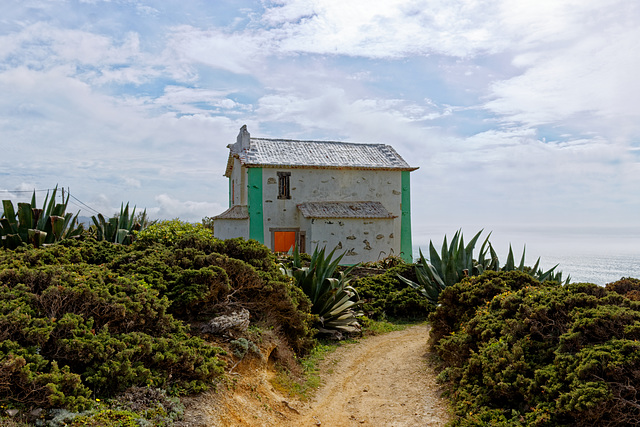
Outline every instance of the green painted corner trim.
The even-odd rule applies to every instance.
[[[402,259],[406,262],[412,262],[412,242],[410,196],[410,171],[401,171],[401,182],[402,191],[401,198],[401,236],[400,247]]]
[[[264,232],[263,209],[263,202],[262,198],[263,194],[262,183],[262,168],[248,168],[248,194],[249,232],[249,238],[256,240],[264,244]]]

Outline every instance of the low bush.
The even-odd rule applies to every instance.
[[[178,398],[168,396],[164,390],[153,387],[131,387],[115,397],[113,400],[108,403],[111,409],[119,411],[129,411],[136,414],[137,425],[147,426],[169,426],[183,417],[185,408]]]
[[[135,413],[124,410],[116,410],[106,409],[94,414],[85,415],[81,415],[73,418],[68,424],[66,423],[63,425],[70,427],[137,427],[140,425],[137,421],[138,417]]]
[[[466,280],[444,291],[440,301],[442,305],[432,314],[433,321],[444,318],[434,326],[438,333],[431,344],[445,367],[439,377],[450,385],[456,413],[461,417],[453,424],[462,426],[481,425],[533,425],[537,426],[586,425],[632,425],[640,416],[639,401],[636,391],[640,386],[640,304],[596,285],[580,283],[563,286],[553,283],[529,283],[513,273],[490,273]]]
[[[528,286],[535,286],[540,283],[528,274],[518,271],[502,272],[488,271],[480,276],[469,277],[454,285],[446,288],[440,295],[440,304],[431,315],[429,319],[432,325],[430,336],[433,343],[441,338],[460,328],[461,324],[474,316],[477,308],[485,304],[497,295],[504,292],[518,290]]]
[[[196,336],[188,323],[202,321],[232,309],[247,308],[251,313],[251,321],[273,330],[281,338],[284,345],[302,355],[314,345],[309,299],[282,274],[264,246],[257,243],[238,240],[223,242],[213,238],[209,230],[173,222],[155,225],[138,234],[138,240],[129,247],[90,239],[69,241],[39,249],[21,247],[14,251],[0,250],[0,403],[15,407],[64,408],[75,411],[90,407],[95,401],[88,397],[109,397],[130,387],[161,387],[176,395],[200,391],[214,383],[223,373],[223,363],[218,357],[221,350]]]
[[[277,329],[284,337],[290,347],[300,354],[307,352],[314,343],[309,299],[282,274],[275,263],[275,258],[270,257],[272,263],[265,263],[264,258],[258,259],[247,258],[252,254],[261,258],[268,249],[256,242],[249,242],[245,245],[235,239],[222,243],[197,233],[176,238],[174,247],[146,242],[143,249],[135,242],[132,249],[114,258],[108,265],[111,270],[121,275],[135,277],[148,283],[171,302],[169,312],[186,321],[202,321],[238,308],[247,308],[251,313],[251,322],[258,322]],[[237,259],[224,252],[228,248],[230,253],[247,260]],[[154,232],[161,233],[156,227]]]
[[[64,407],[75,410],[89,407],[89,394],[109,395],[132,385],[154,384],[194,391],[202,390],[222,373],[221,363],[216,356],[220,350],[189,334],[186,326],[166,312],[170,302],[143,281],[117,275],[105,268],[86,264],[44,265],[45,266],[0,269],[0,375],[7,380],[0,388],[0,400],[7,402],[44,407]]]
[[[400,319],[424,319],[436,307],[421,295],[419,291],[409,287],[399,279],[398,274],[411,280],[415,280],[414,266],[409,264],[400,264],[390,268],[381,274],[359,278],[353,281],[353,285],[363,302],[362,309],[366,316],[373,319],[378,319],[389,317]]]
[[[640,301],[640,279],[630,278],[623,278],[618,281],[610,283],[606,285],[606,289],[617,293],[623,295],[628,298],[636,301]]]
[[[200,245],[212,245],[216,240],[213,235],[213,230],[207,228],[202,224],[191,224],[175,219],[173,220],[163,221],[153,224],[142,230],[135,233],[134,246],[138,249],[142,249],[156,244],[160,244],[168,247],[172,247],[176,244],[178,240],[192,238],[196,237]]]

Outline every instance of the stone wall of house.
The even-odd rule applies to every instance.
[[[322,246],[322,242],[327,242],[327,247],[341,243],[346,246],[346,237],[356,235],[360,243],[350,249],[359,254],[376,254],[367,257],[367,261],[377,259],[379,253],[400,252],[401,178],[401,171],[317,169],[275,168],[263,168],[263,195],[265,239],[264,244],[272,248],[271,235],[267,230],[294,227],[304,224],[304,219],[296,207],[299,203],[329,201],[377,201],[382,203],[385,208],[397,218],[383,221],[376,220],[371,224],[364,224],[362,219],[353,223],[354,230],[350,231],[343,227],[316,227],[312,230],[307,230],[301,226],[301,230],[314,235],[307,235],[307,253],[312,251],[311,242],[317,242]],[[278,179],[277,172],[290,172],[290,189],[291,199],[278,199]],[[368,241],[372,249],[365,249],[364,239]],[[375,239],[379,235],[388,236],[384,239]],[[370,234],[364,235],[364,231],[356,232],[365,229]],[[348,220],[350,226],[354,220]],[[388,235],[394,236],[389,240]],[[358,255],[359,259],[365,255]]]
[[[249,237],[249,219],[241,220],[233,219],[216,219],[214,223],[214,237],[221,239],[227,239],[241,237],[248,239]]]
[[[346,264],[354,264],[382,259],[391,254],[398,255],[399,251],[399,237],[394,231],[394,219],[367,219],[355,218],[353,219],[312,219],[306,231],[307,241],[307,252],[312,253],[315,247],[326,247],[327,251],[335,249],[337,254],[346,253],[341,263]]]

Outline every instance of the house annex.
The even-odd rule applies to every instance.
[[[362,144],[342,142],[252,138],[245,125],[241,128],[235,144],[227,145],[230,150],[225,176],[229,178],[229,209],[214,218],[214,235],[222,239],[239,237],[254,239],[279,252],[288,251],[295,243],[304,252],[312,252],[315,247],[337,248],[338,253],[345,252],[344,263],[352,264],[377,260],[389,255],[399,255],[410,262],[412,249],[410,200],[410,172],[418,168],[410,166],[391,146],[383,144]]]

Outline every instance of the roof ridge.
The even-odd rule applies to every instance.
[[[385,143],[365,142],[338,141],[332,140],[302,140],[282,138],[272,138],[254,137],[250,137],[251,141],[257,141],[261,140],[268,141],[296,142],[322,143],[335,144],[361,145],[382,146],[386,147],[390,147],[390,145]]]

